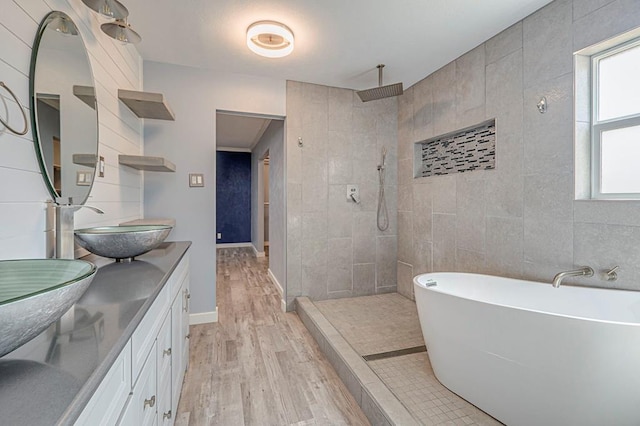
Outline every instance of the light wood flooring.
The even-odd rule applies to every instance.
[[[268,258],[255,259],[250,249],[219,249],[217,259],[217,287],[218,323],[191,326],[190,365],[184,383],[176,420],[177,426],[196,425],[369,425],[368,421],[296,314],[281,312],[279,293],[267,276]]]

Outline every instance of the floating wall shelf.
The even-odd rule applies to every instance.
[[[95,88],[90,86],[85,86],[73,85],[73,94],[82,101],[90,107],[95,110],[96,106]]]
[[[94,168],[96,167],[98,158],[95,154],[72,154],[72,162],[75,164]]]
[[[119,164],[131,167],[138,170],[164,172],[175,172],[176,168],[174,164],[167,160],[161,157],[142,156],[130,155],[119,155]]]
[[[174,121],[175,117],[164,98],[164,94],[118,89],[118,98],[135,114],[140,118],[154,119],[169,120]]]

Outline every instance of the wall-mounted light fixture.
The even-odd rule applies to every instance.
[[[547,100],[545,96],[543,96],[537,104],[538,111],[542,114],[546,113],[548,108],[548,104]]]
[[[142,39],[140,35],[135,31],[131,27],[127,20],[129,13],[128,9],[121,3],[117,0],[81,0],[85,5],[94,11],[108,18],[114,19],[114,21],[102,24],[101,29],[104,33],[117,40],[123,43],[139,43]]]
[[[286,25],[273,21],[259,21],[250,25],[247,30],[247,45],[251,51],[262,56],[272,58],[280,58],[288,55],[294,50],[294,36],[292,32]]]
[[[118,19],[113,22],[106,23],[101,25],[102,31],[111,37],[121,42],[126,43],[131,43],[135,44],[140,42],[142,39],[138,33],[132,29],[125,19]]]
[[[116,0],[81,0],[85,5],[94,11],[106,17],[114,19],[124,19],[129,16],[129,11],[123,4]]]
[[[63,16],[56,16],[51,22],[52,28],[59,33],[64,35],[71,36],[78,36],[78,30],[75,24],[67,18]]]

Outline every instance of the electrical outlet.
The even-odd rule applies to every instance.
[[[222,239],[222,234],[221,233],[217,233],[217,239]]]

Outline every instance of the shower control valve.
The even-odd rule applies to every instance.
[[[347,199],[348,201],[352,201],[359,205],[360,202],[360,198],[359,187],[356,185],[347,185]]]

